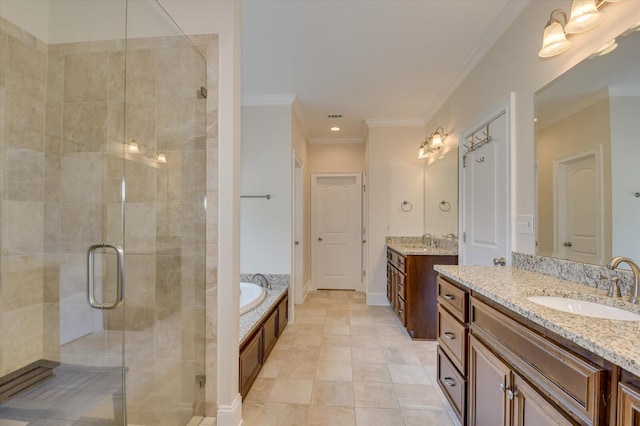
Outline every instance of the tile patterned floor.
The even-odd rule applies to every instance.
[[[436,343],[411,340],[389,308],[366,306],[363,293],[340,291],[318,291],[309,293],[304,304],[296,306],[295,323],[287,326],[243,404],[243,426],[343,426],[430,425],[445,426],[458,424],[436,381]]]

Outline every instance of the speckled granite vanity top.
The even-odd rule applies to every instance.
[[[609,320],[571,314],[548,308],[527,300],[529,296],[543,295],[569,297],[601,303],[622,308],[640,314],[640,306],[626,303],[626,299],[614,299],[606,296],[606,292],[580,284],[516,268],[479,266],[435,266],[434,269],[443,275],[464,285],[473,291],[494,301],[530,320],[619,366],[635,374],[640,376],[640,322]]]
[[[415,245],[402,244],[394,243],[387,243],[387,246],[392,249],[405,256],[410,255],[457,255],[457,250],[435,247],[432,248],[427,246]]]
[[[288,283],[274,282],[270,280],[271,284],[271,288],[267,290],[267,295],[265,299],[258,307],[240,316],[239,333],[240,346],[248,336],[253,332],[264,316],[268,314],[269,310],[273,307],[278,300],[288,289]]]

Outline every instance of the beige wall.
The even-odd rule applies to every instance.
[[[310,172],[315,173],[342,172],[362,172],[365,168],[365,144],[344,143],[330,144],[310,144],[309,147]]]
[[[608,4],[603,10],[605,21],[592,31],[571,37],[573,48],[561,56],[549,59],[542,59],[538,57],[544,24],[548,21],[551,10],[559,7],[569,11],[571,1],[535,1],[531,2],[517,19],[488,52],[462,83],[429,120],[425,129],[441,126],[447,129],[464,129],[492,106],[508,96],[511,91],[515,92],[515,128],[514,153],[512,157],[513,179],[512,183],[513,205],[513,214],[535,214],[534,131],[533,115],[534,93],[608,41],[640,20],[640,10],[636,1],[631,1]],[[513,231],[513,250],[528,253],[535,253],[535,235],[517,234]]]
[[[420,126],[410,127],[370,127],[367,142],[368,162],[367,166],[369,182],[369,226],[367,279],[367,300],[368,304],[383,305],[388,304],[386,297],[386,243],[385,239],[387,235],[410,236],[420,236],[423,231],[423,174],[424,160],[417,159],[417,152],[420,142],[424,140],[424,128]],[[409,202],[414,206],[410,212],[401,211],[401,205],[404,200]]]
[[[609,99],[605,98],[563,119],[538,130],[536,134],[536,156],[538,180],[537,184],[538,192],[538,251],[540,255],[551,256],[554,251],[554,160],[592,150],[602,149],[603,176],[604,226],[604,233],[603,237],[604,249],[603,257],[608,260],[611,256],[611,151],[609,117]]]

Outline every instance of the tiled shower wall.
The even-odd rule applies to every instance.
[[[130,423],[179,425],[194,412],[202,414],[205,405],[195,375],[204,373],[205,331],[205,296],[216,318],[217,213],[217,36],[201,36],[193,39],[210,59],[207,66],[209,99],[197,99],[195,90],[204,84],[204,62],[181,37],[128,40],[126,59],[123,41],[62,44],[48,46],[4,20],[0,32],[2,45],[0,146],[2,230],[2,277],[0,288],[0,376],[42,357],[75,364],[118,365],[122,348],[122,332],[126,329],[127,400]],[[121,176],[126,175],[125,233],[126,269],[126,298],[124,314],[114,312],[104,317],[86,305],[86,250],[90,244],[105,241],[122,242],[121,201]],[[208,363],[208,405],[215,408],[215,324],[207,324]],[[104,255],[97,269],[105,271],[105,288],[113,288],[114,257]],[[122,143],[137,142],[143,154],[125,153]],[[161,151],[167,157],[166,165],[151,158]],[[125,105],[125,58],[127,80]]]

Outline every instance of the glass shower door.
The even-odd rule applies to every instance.
[[[0,129],[1,192],[0,337],[0,421],[28,424],[47,421],[63,424],[85,422],[125,424],[124,381],[124,310],[121,302],[124,237],[124,137],[126,0],[80,2],[41,1],[37,2],[3,1],[0,5],[1,124]]]

